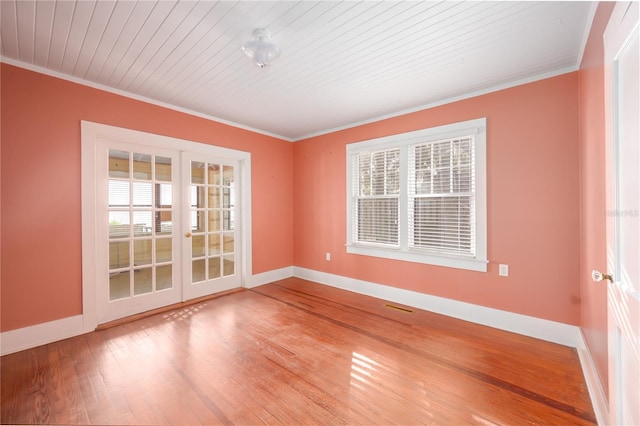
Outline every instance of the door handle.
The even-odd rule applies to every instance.
[[[595,270],[593,270],[591,276],[593,281],[595,282],[599,282],[603,280],[609,280],[612,284],[613,282],[613,276],[610,274],[605,274],[599,271]]]
[[[190,232],[186,232],[185,235],[186,238],[190,238],[192,235],[192,233]]]

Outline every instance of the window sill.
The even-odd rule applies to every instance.
[[[404,251],[397,249],[392,249],[366,246],[346,244],[347,253],[352,254],[363,255],[404,261],[427,264],[438,266],[482,272],[487,272],[487,267],[488,261],[481,259],[462,258],[440,255],[435,255],[426,253],[410,251]]]

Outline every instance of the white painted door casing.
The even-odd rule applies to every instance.
[[[251,198],[251,153],[180,139],[85,121],[81,121],[81,183],[82,205],[82,271],[83,331],[88,332],[94,330],[98,324],[104,320],[99,317],[97,306],[98,294],[96,284],[98,269],[98,247],[101,243],[98,238],[97,199],[100,193],[95,171],[98,160],[100,140],[116,141],[124,146],[137,145],[179,153],[187,152],[207,158],[215,158],[236,164],[238,181],[242,183],[238,204],[243,205],[236,220],[243,231],[236,244],[241,257],[237,271],[238,279],[238,286],[243,286],[250,280],[252,267]],[[178,229],[178,245],[174,250],[178,263],[181,258],[184,229]],[[182,292],[178,300],[185,300],[185,296]]]
[[[609,424],[640,424],[640,260],[640,138],[638,121],[640,117],[639,93],[640,92],[638,2],[617,2],[604,35],[605,61],[605,80],[607,211],[607,267],[612,279],[608,284],[607,300],[608,322]]]

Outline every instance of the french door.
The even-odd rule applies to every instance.
[[[242,181],[246,181],[247,157],[246,153],[91,123],[83,123],[83,307],[88,327],[161,307],[241,286],[244,272],[242,250],[246,242],[242,233],[242,224],[248,220],[242,214]]]
[[[207,157],[200,154],[182,153],[182,180],[185,191],[183,206],[188,206],[183,218],[183,226],[185,243],[182,250],[184,297],[190,299],[221,291],[239,287],[241,283],[237,267],[241,246],[238,242],[237,213],[237,173],[239,166],[237,161],[222,160],[211,156]]]
[[[98,316],[103,322],[178,302],[182,298],[179,281],[181,266],[175,250],[180,245],[173,225],[175,219],[179,219],[181,213],[177,200],[179,177],[179,153],[104,139],[99,139],[97,146],[96,188],[97,256],[97,284]]]

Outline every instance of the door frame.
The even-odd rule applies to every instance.
[[[146,145],[157,148],[182,152],[188,152],[237,161],[239,165],[238,172],[240,190],[240,207],[239,220],[241,228],[240,244],[241,248],[239,273],[242,287],[246,287],[252,272],[252,266],[251,167],[251,153],[177,138],[81,120],[81,169],[82,223],[82,284],[83,328],[87,332],[95,329],[98,325],[97,312],[96,276],[97,246],[98,242],[96,216],[96,187],[98,183],[95,174],[97,158],[96,157],[97,139],[109,139],[137,145]],[[184,233],[181,223],[175,232]],[[176,253],[182,253],[182,246],[176,248]],[[185,239],[180,238],[182,245]]]
[[[617,108],[615,104],[615,73],[614,64],[619,54],[625,46],[639,30],[638,23],[638,4],[634,2],[618,2],[615,6],[604,33],[604,89],[605,93],[606,195],[607,218],[606,223],[607,257],[607,273],[613,276],[612,281],[607,283],[608,350],[609,402],[608,424],[618,424],[621,415],[619,390],[621,377],[624,373],[620,366],[618,346],[620,339],[629,337],[623,326],[622,335],[618,330],[618,324],[634,328],[629,322],[638,306],[637,302],[627,300],[627,292],[619,286],[621,272],[616,269],[617,243],[617,220],[620,213],[616,210],[618,185],[617,170],[617,160],[618,156],[616,137]]]

